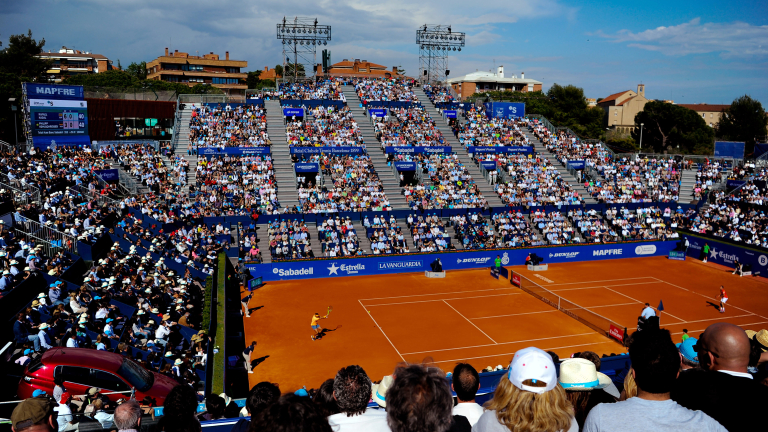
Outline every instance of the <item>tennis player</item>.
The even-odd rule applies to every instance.
[[[728,297],[726,292],[723,285],[722,287],[721,285],[720,292],[720,296],[719,294],[720,300],[720,313],[724,313],[725,309],[725,305],[728,301]]]
[[[311,323],[311,327],[315,332],[316,333],[310,337],[314,342],[319,334],[320,334],[321,330],[319,323],[320,320],[328,318],[327,317],[327,315],[321,317],[320,313],[315,313],[312,319]]]

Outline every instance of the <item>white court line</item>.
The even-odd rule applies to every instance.
[[[637,302],[641,304],[642,305],[646,303],[631,297],[618,291],[612,289],[607,287],[604,287],[607,289],[621,295]],[[685,320],[679,318],[665,311],[661,311],[663,312],[667,315],[680,321],[685,322]],[[652,309],[656,310],[656,307]]]
[[[476,359],[501,356],[514,355],[515,351],[510,353],[503,353],[491,355],[472,357],[467,357],[458,359],[446,360],[435,360],[435,363],[450,362],[457,362]],[[593,343],[580,344],[574,345],[556,347],[552,347],[540,348],[543,350],[552,350],[568,348],[586,346],[593,346],[597,343],[593,342]]]
[[[359,299],[359,301],[374,300],[384,299],[405,298],[424,296],[445,295],[452,295],[462,293],[471,293],[488,291],[509,290],[515,290],[519,288],[514,287],[512,288],[507,288],[487,289],[481,290],[463,291],[443,293],[419,294],[400,296],[387,297],[377,298],[371,298]]]
[[[497,343],[494,339],[489,336],[470,320],[468,319],[445,300],[443,300],[443,302],[456,312],[459,315],[463,318],[489,339],[495,344],[497,344]]]
[[[604,305],[587,307],[586,309],[590,310],[594,308],[611,307],[616,306],[633,305],[636,303],[623,303],[621,304],[616,304]]]
[[[723,316],[718,317],[720,318],[713,318],[697,320],[687,321],[679,323],[669,324],[670,325],[677,325],[684,324],[701,322],[710,321],[718,321],[725,317]],[[739,315],[733,316],[729,316],[726,318],[730,319],[739,317],[756,316],[758,315],[754,314],[750,313],[750,314]]]
[[[519,295],[523,293],[507,293],[505,294],[500,294],[480,296],[465,297],[444,299],[424,300],[414,301],[408,302],[386,303],[370,305],[366,305],[366,307],[383,306],[395,305],[408,304],[430,302],[438,302],[448,300],[457,300],[478,298],[482,298],[502,296]]]
[[[707,299],[712,299],[712,298],[706,295],[693,291],[687,289],[682,287],[660,279],[654,277],[654,280],[655,279],[661,282],[668,284],[677,288],[697,294]],[[730,304],[726,306],[728,306],[752,314],[764,319],[768,320],[768,317],[763,316],[745,309]],[[715,300],[720,300],[715,298]]]
[[[629,284],[621,284],[603,285],[584,287],[575,288],[555,289],[550,289],[548,290],[557,293],[567,291],[579,290],[588,289],[592,289],[609,287],[628,286],[639,285],[642,283],[631,283]]]
[[[549,285],[547,286],[568,285],[572,284],[591,283],[605,282],[618,281],[635,280],[640,279],[655,279],[652,277],[639,277],[637,278],[633,278],[613,279],[609,280],[589,281],[572,282],[568,283],[558,283]]]
[[[756,325],[761,324],[768,323],[768,321],[761,321],[761,322],[742,324],[738,326],[741,327]],[[707,329],[705,328],[706,329],[694,330],[689,330],[688,332],[689,334],[694,333],[703,332]],[[669,333],[672,335],[682,334],[683,332],[681,331],[679,332]]]
[[[403,356],[397,349],[389,338],[370,313],[368,313],[369,316],[373,321],[376,326],[381,332],[391,345],[401,359],[405,362],[405,360]],[[359,304],[360,302],[362,308],[367,312],[367,310],[365,306],[359,300]]]
[[[555,309],[553,310],[549,310],[533,312],[522,313],[491,316],[481,317],[471,318],[472,320],[485,319],[504,317],[516,316],[521,315],[528,315],[533,314],[548,313],[557,312],[559,311]]]
[[[418,352],[402,353],[402,355],[406,355],[421,354],[437,352],[457,350],[493,346],[510,344],[523,343],[546,340],[553,339],[559,339],[564,338],[591,335],[595,335],[598,333],[592,332],[588,333],[574,334],[570,335],[558,336],[541,338],[522,340],[517,341],[503,342],[495,344],[488,344],[462,347],[433,350]]]

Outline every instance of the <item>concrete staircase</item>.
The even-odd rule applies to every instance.
[[[267,130],[271,143],[271,153],[273,161],[273,166],[278,192],[278,197],[281,207],[285,208],[294,206],[299,204],[298,195],[296,189],[296,178],[290,152],[290,148],[286,139],[286,130],[281,106],[279,101],[275,100],[267,100],[265,104],[267,124]],[[317,254],[319,251],[313,247],[313,251]]]
[[[353,225],[355,230],[357,234],[358,242],[358,246],[360,250],[367,254],[371,253],[372,251],[370,240],[367,237],[367,233],[366,229],[363,225],[361,220],[355,218],[353,221]]]
[[[191,106],[185,106],[181,112],[180,123],[178,131],[178,137],[175,152],[175,154],[182,156],[189,164],[187,176],[187,185],[182,188],[182,193],[186,195],[189,193],[189,185],[196,185],[197,156],[188,154],[190,149],[189,134],[189,126],[192,111]]]
[[[491,207],[500,207],[504,205],[492,186],[483,176],[478,166],[469,156],[465,149],[454,135],[451,129],[439,114],[436,107],[424,92],[421,87],[414,87],[413,91],[429,115],[433,118],[438,129],[442,134],[446,143],[452,147],[453,152],[457,154],[461,163],[466,167],[485,199]]]
[[[552,165],[556,167],[562,178],[570,185],[572,189],[576,191],[586,204],[596,204],[597,202],[583,185],[583,183],[579,182],[567,169],[565,165],[559,161],[555,155],[547,150],[541,141],[531,132],[525,129],[524,132],[536,152],[549,160]]]
[[[381,149],[380,143],[377,139],[370,119],[366,114],[364,109],[360,107],[361,102],[355,91],[353,86],[346,85],[341,87],[347,102],[347,104],[362,134],[364,142],[366,146],[366,150],[382,183],[386,195],[393,209],[396,210],[409,209],[407,201],[402,193],[402,189],[399,184],[399,179],[394,169],[388,165],[386,156]]]
[[[681,204],[689,204],[694,198],[693,196],[696,183],[696,170],[688,170],[686,169],[682,171],[681,181],[679,191],[679,198],[678,202]]]

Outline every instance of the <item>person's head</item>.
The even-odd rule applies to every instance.
[[[540,349],[531,347],[518,351],[513,358],[508,373],[503,375],[494,393],[494,398],[485,404],[485,408],[496,411],[497,421],[511,430],[537,430],[544,431],[569,430],[574,412],[562,387],[558,385],[555,367],[551,357]]]
[[[117,407],[114,412],[114,424],[116,428],[120,430],[131,429],[137,429],[138,431],[141,421],[142,411],[138,402],[134,400],[128,400]]]
[[[716,370],[727,370],[737,372],[747,372],[751,352],[750,341],[744,330],[735,325],[727,323],[718,323],[708,326],[696,344],[699,362],[703,369]]]
[[[265,381],[257,384],[250,391],[246,404],[246,408],[252,418],[257,416],[262,411],[278,400],[280,396],[280,390],[277,384]]]
[[[675,345],[672,341],[668,330],[660,330],[646,330],[633,333],[629,342],[629,353],[632,364],[634,378],[639,391],[655,394],[669,393],[678,375],[681,362],[679,353]]]
[[[579,353],[574,357],[588,360],[593,363],[599,372],[601,365],[601,360],[598,354],[592,351],[584,351]]]
[[[632,398],[637,396],[637,387],[631,367],[625,378],[623,388],[621,394],[620,400],[624,400]]]
[[[316,317],[320,317],[320,314],[316,312],[314,315]]]
[[[323,412],[323,416],[327,417],[340,412],[338,405],[333,395],[333,391],[334,379],[328,379],[321,384],[313,398],[313,402],[317,404]]]
[[[683,333],[687,335],[688,333],[688,329],[683,329]]]
[[[457,397],[460,402],[469,402],[474,400],[480,384],[478,372],[471,365],[464,363],[460,363],[453,369],[452,381],[452,385]]]
[[[389,388],[386,396],[387,404],[387,422],[392,432],[443,432],[451,426],[453,402],[452,396],[444,375],[439,369],[422,365],[412,365],[406,368],[399,368],[394,372],[395,378],[393,386]]]
[[[14,409],[11,415],[11,423],[13,432],[23,432],[54,431],[58,430],[58,425],[54,413],[54,405],[48,398],[42,397],[30,398],[17,405]]]
[[[650,307],[650,304],[646,302],[644,306],[646,307]]]
[[[334,380],[333,390],[334,396],[337,402],[340,412],[346,413],[348,417],[361,414],[366,410],[367,404],[371,397],[371,391],[372,385],[370,380],[363,368],[357,365],[351,365],[339,370]]]
[[[214,394],[210,394],[206,399],[206,409],[212,420],[213,419],[218,419],[223,417],[226,407],[225,400],[221,396]]]
[[[680,353],[682,365],[682,369],[698,368],[699,366],[698,355],[695,348],[698,341],[696,338],[690,337],[681,343],[676,345]]]
[[[95,400],[94,400],[92,404],[93,404],[94,410],[99,411],[97,410],[102,410],[104,407],[103,401],[101,399],[97,399]]]
[[[617,400],[603,389],[611,385],[611,379],[597,370],[596,365],[586,358],[582,358],[580,352],[576,357],[564,360],[561,364],[559,380],[560,384],[566,391],[566,395],[575,410],[575,416],[580,428],[583,428],[584,422],[591,409],[599,403],[611,403]]]
[[[161,420],[162,426],[166,432],[199,431],[201,428],[196,416],[196,411],[198,402],[197,395],[194,389],[187,385],[178,385],[171,390],[166,397],[164,404],[164,414]]]
[[[257,346],[257,342],[256,341],[252,341],[250,345],[251,348],[255,348]]]
[[[281,397],[274,403],[265,409],[256,417],[251,420],[249,432],[331,432],[331,427],[321,409],[308,398],[289,393]]]

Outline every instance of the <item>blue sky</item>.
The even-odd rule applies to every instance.
[[[527,77],[542,81],[546,90],[553,82],[584,87],[587,97],[601,97],[645,83],[647,98],[672,99],[677,103],[728,103],[746,93],[758,99],[768,108],[768,1],[646,1],[642,2],[545,0],[426,1],[398,0],[381,1],[322,0],[314,1],[182,0],[0,0],[0,38],[5,44],[9,35],[32,30],[36,38],[45,37],[47,49],[57,49],[63,45],[102,54],[126,66],[133,61],[150,61],[163,53],[165,46],[192,54],[230,51],[232,58],[247,60],[251,71],[281,62],[281,47],[275,37],[275,25],[284,15],[317,17],[321,23],[333,25],[333,41],[329,44],[334,62],[346,58],[360,58],[390,66],[401,65],[414,76],[418,68],[418,49],[414,42],[416,28],[424,24],[451,24],[454,30],[468,33],[468,46],[458,55],[449,58],[452,77],[504,64],[507,76],[525,71]]]

